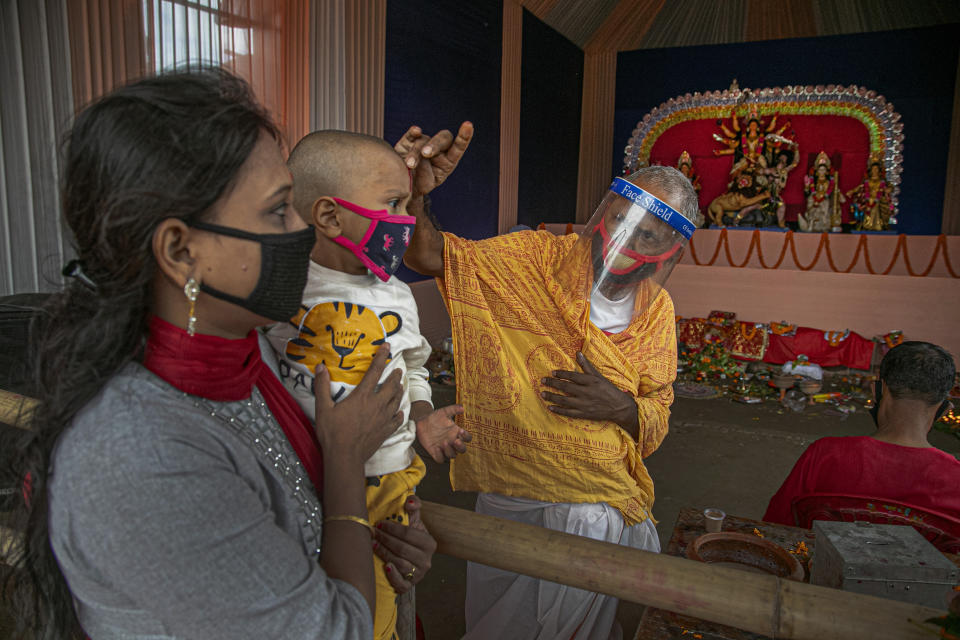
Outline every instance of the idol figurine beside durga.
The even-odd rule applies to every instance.
[[[699,196],[701,189],[700,177],[693,166],[692,159],[688,151],[684,150],[679,157],[676,168],[689,180]]]
[[[804,193],[806,197],[806,210],[798,216],[798,225],[801,231],[812,232],[826,232],[841,229],[841,211],[839,205],[845,201],[845,196],[837,189],[838,178],[837,173],[825,151],[821,151],[816,157],[814,164],[804,178]]]
[[[868,160],[867,170],[861,183],[846,193],[847,198],[851,198],[850,213],[857,230],[876,231],[888,230],[891,224],[895,224],[894,212],[890,194],[890,189],[885,178],[885,173],[880,154],[874,152]]]

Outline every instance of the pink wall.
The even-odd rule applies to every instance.
[[[777,269],[773,270],[680,264],[674,270],[666,286],[673,298],[677,314],[686,317],[704,317],[712,310],[734,311],[739,320],[757,322],[781,321],[824,330],[851,330],[868,338],[898,329],[903,331],[907,339],[924,340],[944,346],[960,364],[960,279],[933,277],[889,276]]]

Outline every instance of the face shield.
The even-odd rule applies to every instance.
[[[625,315],[632,309],[633,315],[643,314],[656,297],[682,255],[683,249],[694,231],[696,225],[660,197],[622,178],[615,178],[609,190],[586,226],[577,242],[558,267],[558,276],[577,287],[596,304],[613,305]],[[587,277],[570,278],[574,273],[581,273]],[[649,188],[659,195],[663,189]]]

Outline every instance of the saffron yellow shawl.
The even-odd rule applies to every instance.
[[[455,490],[490,492],[551,502],[587,503],[606,502],[620,510],[628,526],[648,519],[654,498],[653,483],[642,461],[657,448],[666,434],[676,372],[676,342],[673,304],[666,291],[659,291],[649,308],[620,333],[608,336],[590,322],[586,283],[591,273],[587,255],[575,263],[578,267],[557,273],[562,258],[574,249],[577,236],[528,231],[473,242],[445,233],[444,277],[437,280],[452,322],[458,402],[466,407],[461,424],[474,435],[467,453],[451,462],[451,484]],[[640,429],[639,443],[614,423],[571,418],[551,413],[540,396],[541,380],[556,369],[580,371],[574,356],[580,350],[608,380],[637,399]]]

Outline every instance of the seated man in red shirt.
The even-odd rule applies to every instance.
[[[812,493],[828,493],[865,496],[905,503],[960,518],[960,460],[930,445],[927,436],[933,424],[949,406],[948,394],[954,383],[955,366],[951,355],[940,347],[928,342],[905,342],[889,351],[881,363],[876,389],[876,403],[872,413],[878,429],[872,436],[822,438],[807,448],[769,504],[763,521],[794,525],[790,504],[795,498]]]

